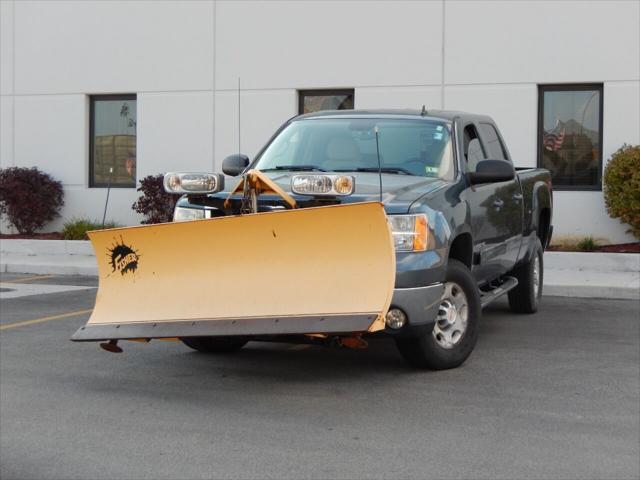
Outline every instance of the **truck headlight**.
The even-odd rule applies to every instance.
[[[291,178],[291,188],[294,193],[305,195],[338,195],[340,196],[352,194],[354,189],[354,180],[353,176],[337,175],[307,174],[309,175],[297,175]]]
[[[214,193],[218,192],[224,188],[224,176],[220,174],[202,173],[190,173],[170,172],[165,175],[164,180],[164,188],[168,193],[187,194],[199,194]]]
[[[414,252],[427,250],[429,233],[428,230],[427,216],[424,214],[415,214],[411,215],[389,215],[388,219],[393,236],[395,251]]]
[[[205,219],[205,210],[203,209],[176,207],[174,211],[173,221],[176,222]]]

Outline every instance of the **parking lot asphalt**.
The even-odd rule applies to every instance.
[[[504,300],[484,311],[479,342],[468,362],[459,369],[441,372],[415,371],[404,364],[391,341],[373,340],[366,351],[252,342],[236,355],[214,356],[197,353],[178,343],[157,341],[146,344],[123,342],[123,354],[109,354],[92,343],[71,343],[67,338],[87,320],[97,290],[90,288],[2,298],[0,312],[0,468],[1,479],[76,478],[639,478],[640,470],[640,305],[634,301],[545,297],[538,315],[511,315]],[[2,289],[18,289],[24,284],[96,287],[95,278],[47,276],[41,277],[2,274]]]

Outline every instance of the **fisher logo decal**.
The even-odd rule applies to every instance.
[[[134,273],[137,269],[140,256],[138,252],[134,250],[132,246],[126,245],[121,237],[119,243],[114,244],[112,248],[108,249],[108,255],[112,269],[112,273],[120,272],[123,276],[128,273]]]

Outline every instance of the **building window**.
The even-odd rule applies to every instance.
[[[299,114],[309,113],[324,110],[348,110],[354,108],[354,89],[344,89],[340,90],[299,90]]]
[[[137,114],[136,95],[103,95],[90,97],[90,176],[89,183],[90,187],[106,187],[110,184],[114,187],[136,188],[136,142]]]
[[[538,165],[551,171],[554,188],[561,190],[601,190],[602,156],[602,131],[603,89],[602,84],[592,85],[549,85],[539,86],[538,129]]]

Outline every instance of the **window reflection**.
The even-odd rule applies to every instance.
[[[107,186],[110,182],[112,186],[127,187],[136,187],[136,169],[137,111],[136,98],[133,94],[125,96],[97,96],[91,98],[91,186],[98,187]]]
[[[574,188],[599,188],[601,169],[601,115],[602,87],[587,87],[578,85],[555,87],[548,86],[540,87],[541,100],[539,113],[541,122],[539,140],[540,164],[551,171],[554,186]]]
[[[354,90],[304,90],[299,92],[299,113],[302,114],[325,110],[346,110],[354,108]]]

